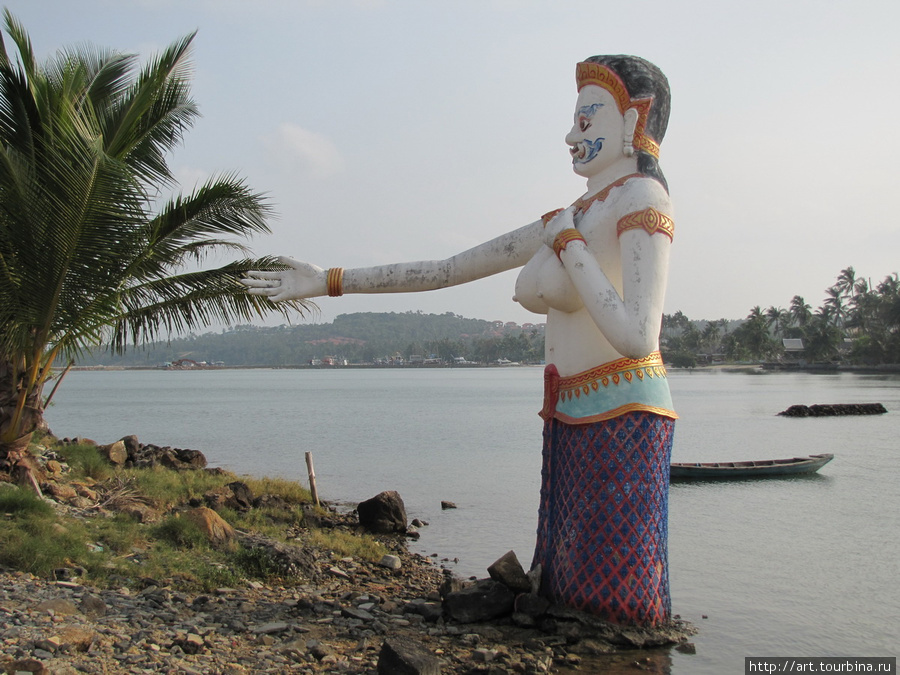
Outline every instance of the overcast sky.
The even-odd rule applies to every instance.
[[[407,260],[441,259],[531,221],[580,197],[585,182],[573,173],[564,137],[570,127],[575,99],[574,63],[594,54],[630,53],[652,60],[668,75],[672,90],[672,116],[660,156],[675,207],[676,228],[666,309],[697,319],[742,318],[754,305],[787,307],[795,293],[817,308],[841,269],[850,266],[876,283],[900,268],[900,222],[889,195],[897,193],[898,115],[900,108],[900,3],[895,0],[714,0],[611,2],[562,0],[9,0],[4,3],[25,25],[42,59],[63,46],[87,42],[148,56],[196,28],[194,96],[203,115],[171,160],[185,190],[217,171],[236,171],[269,197],[277,215],[270,235],[252,240],[254,254],[285,254],[324,266],[356,267]],[[516,322],[542,321],[511,301],[516,271],[464,286],[431,293],[322,298],[317,322],[345,312],[418,310]]]

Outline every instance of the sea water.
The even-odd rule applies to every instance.
[[[669,379],[678,412],[672,461],[715,461],[776,458],[830,451],[836,458],[814,476],[722,483],[674,484],[670,496],[670,572],[674,611],[698,627],[695,656],[673,652],[669,668],[675,674],[742,672],[744,656],[896,656],[900,645],[900,451],[900,376],[671,370]],[[46,416],[57,436],[85,436],[105,444],[132,433],[142,442],[201,450],[210,463],[246,475],[283,477],[306,483],[305,451],[313,453],[319,491],[323,498],[353,503],[389,489],[400,492],[410,516],[430,523],[410,548],[443,562],[461,576],[486,576],[485,567],[510,549],[528,566],[534,544],[540,481],[542,370],[532,367],[440,369],[240,369],[177,371],[77,371],[68,374]],[[776,416],[791,404],[882,402],[887,415],[801,419]],[[441,510],[441,500],[454,501],[458,509]]]

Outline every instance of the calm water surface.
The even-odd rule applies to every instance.
[[[744,656],[896,656],[900,645],[900,451],[900,377],[838,374],[699,372],[672,371],[669,378],[679,413],[672,461],[761,459],[824,452],[834,452],[836,458],[816,476],[725,484],[676,484],[670,496],[670,569],[674,610],[698,626],[697,655],[671,654],[671,673],[742,673]],[[457,574],[485,576],[485,567],[512,548],[527,567],[533,550],[540,477],[542,371],[538,368],[493,369],[124,371],[70,372],[47,416],[57,436],[85,436],[107,443],[133,432],[141,441],[204,451],[210,463],[242,474],[275,476],[306,481],[304,452],[313,451],[320,493],[335,500],[360,501],[388,488],[401,492],[409,515],[430,522],[412,550],[460,560],[452,567]],[[785,419],[774,414],[793,404],[882,402],[890,412],[882,416],[808,419]],[[460,508],[442,512],[440,500],[454,501]]]

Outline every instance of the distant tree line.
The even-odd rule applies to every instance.
[[[198,335],[193,334],[166,342],[157,342],[118,356],[107,350],[96,350],[83,356],[76,365],[155,366],[184,359],[210,363],[221,362],[229,366],[297,366],[330,357],[351,363],[387,362],[399,356],[406,362],[415,356],[449,362],[459,358],[478,363],[490,363],[502,359],[525,363],[538,363],[543,359],[544,339],[542,327],[534,326],[526,328],[513,324],[466,318],[449,312],[441,315],[418,312],[399,313],[359,313],[338,315],[332,323],[264,327],[243,325]]]
[[[329,356],[352,363],[373,363],[399,357],[407,361],[415,355],[447,362],[460,358],[485,365],[501,359],[530,364],[540,363],[544,357],[543,325],[520,326],[464,317],[454,314],[404,313],[359,313],[339,315],[332,323],[262,327],[247,325],[155,343],[117,356],[101,349],[84,355],[77,365],[153,366],[182,359],[224,363],[230,366],[296,366]],[[815,311],[799,294],[793,297],[788,308],[754,306],[744,319],[693,320],[680,311],[662,316],[661,347],[665,361],[672,366],[690,367],[715,362],[738,363],[797,359],[810,363],[844,362],[867,365],[900,363],[900,281],[896,272],[874,286],[850,267],[841,271],[835,283],[827,289],[823,304]],[[803,351],[785,351],[784,339],[800,339]]]
[[[691,366],[715,360],[734,362],[780,361],[790,356],[811,363],[832,363],[842,361],[861,365],[900,364],[900,280],[895,272],[874,287],[868,279],[858,276],[852,266],[840,271],[835,283],[827,289],[823,304],[815,311],[799,294],[793,297],[788,308],[754,306],[744,320],[691,321],[681,312],[664,316],[661,338],[662,350],[666,361],[672,365]],[[784,339],[800,339],[802,350],[787,354]]]

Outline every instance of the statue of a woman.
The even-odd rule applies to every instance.
[[[542,593],[553,601],[620,623],[653,626],[667,622],[671,613],[667,559],[667,518],[670,456],[675,417],[658,345],[673,225],[671,205],[658,157],[669,114],[668,80],[653,64],[633,56],[594,56],[576,66],[578,93],[573,127],[566,137],[575,172],[587,179],[587,192],[572,205],[446,260],[412,262],[357,269],[324,268],[282,257],[289,270],[253,273],[244,281],[250,292],[278,301],[348,293],[411,292],[445,288],[522,266],[514,298],[528,310],[547,315],[542,482],[535,564],[542,567]]]

